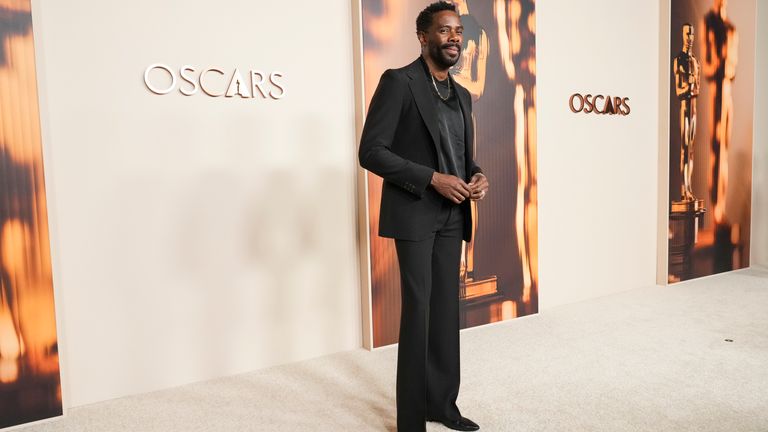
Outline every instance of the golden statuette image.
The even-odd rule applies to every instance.
[[[751,229],[753,132],[755,84],[754,56],[756,47],[755,0],[671,0],[670,5],[670,59],[669,126],[668,201],[669,205],[668,258],[668,281],[672,283],[739,269],[749,266]]]
[[[455,79],[467,89],[475,102],[481,98],[485,90],[487,63],[490,45],[487,33],[470,13],[469,6],[466,1],[460,0],[455,3],[460,14],[464,30],[464,38],[460,62],[451,69]],[[486,296],[498,296],[497,276],[493,275],[481,279],[475,276],[475,240],[468,242],[463,242],[462,249],[460,275],[460,297],[462,301],[468,301]],[[478,203],[474,201],[470,203],[473,220],[478,221],[473,224],[473,239],[475,239],[479,221]],[[478,153],[476,148],[478,140],[475,135],[473,155]],[[473,112],[472,117],[473,124],[477,123]]]
[[[693,52],[695,36],[695,27],[689,23],[685,23],[681,26],[682,32],[682,48],[672,62],[675,91],[679,104],[680,164],[680,201],[671,201],[669,258],[670,282],[690,277],[692,270],[692,253],[705,212],[703,199],[697,199],[693,192],[694,144],[696,133],[697,116],[696,105],[700,90],[700,82],[701,71],[699,63]]]
[[[714,0],[714,6],[704,17],[704,34],[701,40],[703,47],[703,71],[710,88],[708,103],[711,107],[711,115],[709,135],[711,139],[711,149],[713,162],[711,166],[710,197],[712,202],[715,225],[728,225],[725,216],[727,187],[729,169],[728,152],[732,135],[733,117],[733,89],[732,84],[736,74],[738,39],[736,29],[727,16],[728,0]]]
[[[676,94],[680,103],[679,107],[681,146],[681,175],[682,179],[680,200],[686,202],[697,202],[697,208],[701,207],[701,200],[696,200],[692,188],[692,181],[694,158],[694,143],[697,119],[696,106],[700,88],[700,68],[699,63],[693,53],[694,35],[694,28],[692,24],[687,23],[682,26],[683,49],[674,59],[673,64]]]

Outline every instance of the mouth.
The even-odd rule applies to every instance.
[[[443,45],[443,50],[453,57],[453,56],[457,56],[460,52],[460,47],[456,45],[445,45],[444,47]]]

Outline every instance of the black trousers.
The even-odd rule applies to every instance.
[[[463,230],[463,215],[460,207],[446,200],[429,239],[417,241],[396,240],[395,244],[400,268],[402,296],[396,384],[397,432],[422,432],[426,430],[425,418],[459,420],[460,413],[456,405],[459,389],[460,374],[459,329],[459,271]]]

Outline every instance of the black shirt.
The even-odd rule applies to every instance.
[[[464,118],[455,87],[453,83],[449,84],[450,77],[443,81],[434,80],[437,90],[432,86],[440,133],[440,145],[438,149],[438,159],[439,169],[441,173],[453,175],[466,181],[465,154],[465,129]],[[433,78],[430,76],[430,84]],[[448,96],[446,100],[441,99]]]

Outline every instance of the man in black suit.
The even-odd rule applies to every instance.
[[[437,421],[454,430],[471,431],[480,429],[478,425],[461,415],[456,404],[460,381],[459,342],[459,271],[462,240],[470,241],[472,230],[470,200],[483,200],[490,185],[473,158],[473,130],[470,93],[451,78],[449,70],[461,57],[463,27],[453,4],[437,1],[424,9],[417,18],[417,34],[421,47],[421,57],[406,67],[388,70],[383,74],[370,104],[359,148],[360,166],[384,178],[381,202],[379,236],[394,238],[401,275],[402,298],[397,370],[397,426],[399,432],[426,431],[425,421]]]

